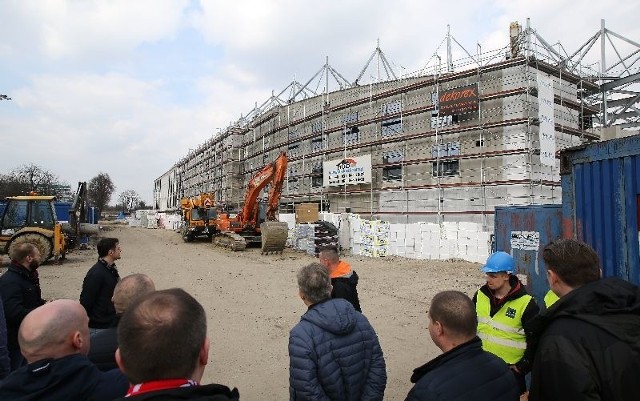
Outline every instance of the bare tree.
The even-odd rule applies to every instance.
[[[29,191],[26,183],[20,181],[10,174],[2,174],[0,177],[0,199],[4,199],[9,196],[24,195],[28,193]]]
[[[47,195],[52,193],[52,188],[54,185],[58,185],[58,178],[51,172],[35,164],[31,163],[19,167],[13,170],[10,174],[20,182],[26,184],[28,191],[36,192],[43,195]]]
[[[140,202],[140,196],[136,191],[132,190],[125,190],[120,194],[119,199],[119,203],[123,206],[123,210],[129,212],[133,211]]]
[[[89,202],[101,211],[104,211],[110,200],[112,195],[116,188],[108,174],[102,172],[90,180],[88,186],[88,194],[87,194]]]
[[[0,174],[0,198],[4,199],[8,196],[24,195],[30,192],[35,192],[40,195],[54,195],[61,199],[65,198],[69,189],[68,184],[59,181],[58,177],[51,172],[37,165],[31,163],[14,169],[8,174]]]

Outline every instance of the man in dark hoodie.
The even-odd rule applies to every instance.
[[[117,369],[107,372],[100,372],[89,360],[86,355],[89,348],[89,339],[88,316],[79,302],[71,300],[56,300],[35,309],[26,316],[21,324],[18,337],[21,350],[28,364],[14,371],[0,383],[0,400],[41,401],[82,401],[86,400],[99,401],[107,401],[125,394],[128,384],[125,376]]]
[[[428,312],[429,319],[428,330],[432,340],[444,353],[414,371],[410,381],[415,384],[407,396],[406,401],[436,401],[459,400],[490,401],[518,401],[519,395],[514,376],[502,359],[482,349],[482,341],[476,336],[477,320],[473,304],[467,295],[457,291],[444,291],[435,295]]]
[[[317,262],[303,267],[298,271],[297,278],[300,297],[308,309],[302,316],[300,322],[291,330],[289,340],[290,374],[290,401],[317,400],[356,400],[379,401],[383,399],[387,378],[384,357],[376,333],[365,316],[357,312],[351,304],[343,299],[330,298],[331,282],[327,268]]]
[[[116,362],[132,383],[126,397],[121,400],[150,401],[187,400],[236,401],[240,398],[238,391],[219,384],[199,385],[209,358],[209,340],[207,336],[207,324],[205,311],[198,301],[182,289],[174,288],[153,292],[137,299],[125,310],[118,326],[118,337],[119,347],[116,353]]]
[[[352,270],[349,264],[340,260],[337,248],[333,245],[322,249],[319,253],[319,262],[327,268],[330,274],[332,287],[331,298],[343,298],[350,302],[359,313],[361,311],[357,290],[357,286],[359,278],[356,272]]]
[[[532,296],[528,294],[524,286],[515,274],[515,262],[512,256],[504,252],[497,252],[489,256],[482,270],[486,275],[486,283],[475,294],[472,300],[475,304],[478,321],[478,336],[482,339],[483,349],[501,358],[509,365],[515,376],[521,394],[526,391],[525,375],[529,372],[534,350],[527,339],[523,325],[539,314],[539,308]]]
[[[91,345],[88,357],[101,371],[107,371],[118,367],[115,360],[115,352],[118,348],[117,331],[118,324],[121,317],[124,312],[134,300],[151,292],[155,291],[155,286],[153,281],[146,274],[133,274],[125,277],[116,284],[112,299],[116,312],[116,317],[111,327],[97,333],[91,337]]]
[[[547,267],[547,277],[550,289],[561,298],[545,312],[525,326],[537,344],[532,373],[532,380],[529,400],[637,400],[640,393],[640,381],[637,376],[640,371],[640,288],[616,277],[602,279],[599,258],[593,249],[586,244],[572,239],[561,239],[550,243],[543,249],[542,256]]]

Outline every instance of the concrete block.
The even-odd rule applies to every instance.
[[[479,224],[471,222],[458,222],[458,227],[460,231],[467,231],[476,232],[481,231],[481,228]]]
[[[409,237],[414,237],[419,236],[420,231],[420,227],[419,224],[415,223],[416,224],[408,224],[406,227],[406,236]]]

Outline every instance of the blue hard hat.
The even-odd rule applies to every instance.
[[[511,255],[505,252],[500,251],[494,253],[489,256],[486,263],[482,268],[482,272],[487,273],[495,273],[499,272],[514,273],[515,261]]]

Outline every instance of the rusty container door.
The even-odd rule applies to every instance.
[[[640,260],[639,256],[640,226],[640,136],[633,136],[585,145],[561,151],[561,171],[563,210],[563,237],[579,239],[591,245],[599,255],[604,277],[616,276],[640,286]]]
[[[541,251],[547,243],[562,237],[562,205],[556,204],[542,205],[495,207],[495,229],[496,250],[509,253],[515,258],[517,274],[526,276],[527,291],[537,300],[539,306],[543,307],[543,300],[548,288],[546,276],[546,268],[541,256]]]

